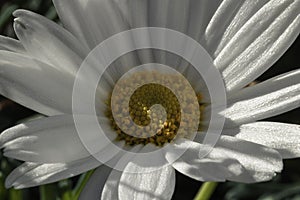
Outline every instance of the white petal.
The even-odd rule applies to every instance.
[[[103,191],[105,186],[103,185],[107,185],[109,180],[107,180],[109,175],[110,175],[112,169],[104,165],[101,165],[101,166],[97,168],[89,179],[80,195],[79,200],[94,200],[105,199],[103,198],[101,198],[102,190]],[[106,199],[108,199],[108,198],[104,198]]]
[[[58,181],[68,178],[72,177],[98,167],[101,163],[91,157],[69,163],[64,163],[42,164],[32,163],[26,162],[14,170],[7,178],[5,183],[6,187],[12,187],[19,189],[30,187],[38,186],[39,185],[46,184]]]
[[[90,48],[92,49],[101,42],[112,35],[128,29],[130,28],[127,22],[123,17],[121,12],[119,11],[115,1],[107,0],[85,0],[87,1],[79,0],[52,0],[55,6],[59,16],[65,27],[70,31],[82,41],[89,45]]]
[[[259,76],[275,63],[293,42],[300,32],[300,2],[291,0],[273,0],[266,4],[260,9],[247,21],[244,24],[239,30],[218,54],[215,60],[215,64],[222,72],[226,84],[227,90],[232,92],[242,88]],[[255,4],[250,6],[256,6]]]
[[[0,50],[3,50],[15,52],[25,54],[26,52],[26,51],[23,46],[20,42],[20,41],[13,39],[8,37],[0,36]]]
[[[157,165],[153,166],[152,163],[157,163],[157,160],[149,155],[145,156],[147,152],[148,152],[154,149],[148,145],[145,146],[141,145],[137,145],[132,148],[130,147],[127,148],[127,151],[121,152],[114,158],[108,162],[109,166],[115,166],[111,173],[107,179],[105,184],[103,188],[98,188],[98,192],[100,189],[100,194],[103,189],[101,200],[102,199],[113,199],[111,200],[121,199],[127,198],[123,196],[118,196],[119,186],[122,174],[126,172],[130,175],[138,174],[142,173],[145,174],[149,174],[153,173],[158,169],[159,169]],[[146,158],[151,164],[145,162]],[[136,167],[141,165],[147,167]],[[139,153],[138,155],[132,153]],[[142,193],[145,191],[139,191]],[[106,176],[103,178],[106,179]]]
[[[0,82],[0,93],[18,103],[46,115],[56,115],[62,113],[71,113],[71,102],[73,83],[73,77],[68,74],[58,70],[44,63],[27,56],[16,53],[5,51],[0,51],[0,64],[1,68],[0,75],[1,75]]]
[[[223,6],[219,8],[220,11],[216,13],[213,19],[210,23],[210,27],[206,30],[206,37],[211,38],[208,40],[213,42],[214,37],[216,45],[213,45],[214,49],[213,55],[215,58],[230,41],[249,19],[253,16],[266,4],[271,0],[247,0],[241,1],[231,0],[227,0],[222,2]],[[225,14],[231,17],[227,19],[224,24],[224,19],[222,18]],[[222,23],[223,21],[222,28],[223,29],[219,29],[218,24]],[[227,8],[228,9],[232,9],[231,13]]]
[[[118,7],[124,18],[124,20],[128,21],[128,23],[131,29],[143,27],[149,27],[148,24],[148,11],[149,13],[148,6],[148,0],[141,1],[139,0],[114,0],[117,7]],[[153,53],[151,49],[142,49],[144,50],[139,50],[138,53],[141,63],[150,63],[154,62],[154,60]],[[149,38],[148,36],[147,41],[142,41],[147,43],[150,47],[151,44],[150,37]]]
[[[115,34],[125,31],[130,29],[128,22],[124,17],[118,6],[119,2],[114,1],[110,0],[88,0],[84,1],[80,0],[54,0],[53,2],[60,17],[63,23],[68,30],[72,33],[80,40],[84,43],[88,45],[90,49],[93,49],[102,42]],[[113,64],[113,66],[117,72],[118,71],[127,70],[139,64],[139,59],[135,51],[118,58]],[[122,44],[116,44],[121,46],[114,48],[121,51],[125,46],[129,46],[133,48],[134,43],[132,39],[124,40]],[[118,75],[117,79],[121,77]],[[99,59],[96,57],[96,61]]]
[[[33,170],[39,166],[41,165],[37,163],[25,162],[12,171],[8,176],[5,181],[5,187],[8,188],[12,187],[13,182],[19,178],[23,175],[32,170]]]
[[[178,0],[149,0],[148,3],[148,27],[158,27],[170,29],[185,33],[186,33],[188,28],[189,12],[189,8],[190,0],[184,0],[186,1]],[[175,56],[164,51],[158,51],[154,52],[156,62],[168,65],[169,66],[178,66],[182,59],[177,56]],[[161,35],[161,41],[164,41],[164,38],[169,37],[167,34]]]
[[[184,33],[187,30],[189,13],[189,6],[190,2],[189,0],[185,1],[177,0],[150,0],[152,1],[148,1],[148,5],[149,9],[148,16],[149,21],[148,22],[150,27],[162,27],[171,29],[179,31]]]
[[[231,103],[225,111],[220,114],[224,115],[228,120],[228,125],[233,124],[239,124],[251,122],[274,116],[291,110],[300,106],[300,70],[296,70],[291,72],[278,76],[266,81],[251,87],[245,88],[239,92],[229,98],[229,103]]]
[[[18,10],[14,12],[14,16],[16,17],[14,26],[17,35],[20,40],[28,52],[33,56],[39,59],[44,62],[54,66],[61,70],[65,70],[73,74],[75,74],[77,70],[80,66],[83,60],[89,52],[89,49],[82,44],[71,34],[58,25],[44,17],[26,10]]]
[[[276,151],[267,147],[257,144],[243,140],[238,139],[233,137],[226,136],[222,136],[216,147],[223,151],[225,155],[231,158],[238,160],[245,169],[247,174],[242,174],[238,176],[233,176],[227,179],[229,180],[247,182],[254,182],[265,181],[269,180],[274,176],[276,172],[280,172],[283,166],[282,159],[279,153]],[[251,176],[253,180],[249,179],[243,180],[245,175],[247,177]]]
[[[116,170],[112,170],[112,171],[107,180],[104,186],[103,191],[101,197],[101,199],[113,200],[117,200],[119,199],[118,192],[118,188],[119,184],[122,174],[122,172]]]
[[[192,173],[188,169],[200,168],[202,163],[196,156],[200,154],[203,161],[208,163],[205,164],[212,167],[210,168],[212,169],[206,168],[207,176],[203,175],[201,176],[205,177],[204,181],[212,181],[218,178],[222,180],[223,179],[239,182],[250,183],[266,181],[271,180],[276,174],[276,172],[280,172],[282,168],[282,159],[279,153],[276,151],[267,147],[254,143],[228,136],[221,136],[220,139],[212,149],[206,149],[206,147],[202,145],[197,149],[198,153],[186,151],[186,154],[189,154],[187,158],[182,158],[182,166],[178,165],[184,170],[183,173],[186,174],[199,177],[200,172],[196,173],[196,171]],[[198,134],[194,141],[203,142],[203,135]],[[228,168],[223,175],[216,173],[217,169],[224,169]],[[196,159],[193,161],[187,159],[189,158]],[[204,154],[207,157],[202,158]],[[204,170],[203,174],[205,174]]]
[[[76,129],[72,116],[67,116],[64,115],[60,116],[49,117],[18,125],[3,132],[0,136],[0,146],[4,148],[4,154],[6,156],[25,161],[46,163],[69,162],[90,156],[90,154],[82,143]]]
[[[177,149],[188,147],[187,151],[178,159],[172,165],[175,169],[183,174],[192,178],[199,181],[217,181],[219,182],[224,181],[228,178],[234,175],[238,175],[242,173],[243,168],[239,162],[236,159],[227,157],[224,153],[217,148],[212,149],[212,150],[205,158],[199,159],[200,151],[204,151],[205,146],[199,143],[191,141],[186,140],[182,142],[172,145],[171,148],[175,148],[166,153],[167,159],[171,156],[172,153],[176,153]]]
[[[112,142],[116,135],[113,131],[107,132],[107,135],[101,134],[96,130],[91,129],[89,132],[85,132],[85,135],[79,135],[76,127],[92,127],[93,123],[90,116],[83,116],[82,121],[78,122],[75,126],[73,116],[63,115],[61,116],[55,116],[22,124],[9,129],[0,135],[0,143],[1,147],[4,147],[4,155],[10,157],[29,162],[47,163],[70,162],[88,157],[92,155],[102,160],[101,162],[105,163],[119,153],[120,149],[124,146],[124,142]],[[120,147],[116,149],[115,145]],[[83,140],[83,136],[87,137]],[[107,136],[111,139],[106,139]]]
[[[277,76],[255,85],[250,87],[247,87],[229,96],[228,97],[228,103],[234,103],[236,102],[254,98],[268,94],[281,90],[285,88],[291,87],[295,85],[299,85],[300,81],[300,69],[297,69]]]
[[[272,122],[257,122],[249,124],[245,124],[241,126],[234,129],[228,129],[223,133],[233,135],[238,138],[270,147],[276,149],[280,153],[283,158],[293,158],[300,157],[300,144],[299,140],[300,134],[300,125],[289,124]]]
[[[125,146],[124,151],[120,151],[116,156],[107,162],[107,164],[117,170],[121,171],[125,171],[127,166],[129,162],[132,162],[135,158],[136,154],[139,153],[144,146],[140,144],[130,147],[132,146]]]
[[[195,0],[191,0],[190,3],[189,18],[187,35],[188,35],[199,42],[200,42],[200,44],[204,46],[204,48],[210,52],[209,46],[207,45],[205,36],[205,32],[207,27],[215,13],[222,1],[220,0],[213,0],[215,1],[207,0],[203,0],[199,1]]]
[[[174,191],[175,183],[175,173],[174,169],[170,166],[159,168],[155,171],[151,172],[148,172],[148,169],[140,166],[129,163],[127,167],[131,168],[141,173],[123,173],[120,180],[119,185],[119,199],[132,200],[137,200],[141,199],[148,200],[152,200],[156,199],[163,200],[161,199],[170,200]]]
[[[219,43],[221,38],[229,24],[232,23],[233,18],[234,18],[241,7],[245,2],[246,1],[234,0],[223,0],[211,18],[208,24],[202,39],[205,44],[208,48],[207,49],[209,53],[215,57],[214,55],[214,51],[216,47]]]
[[[127,21],[131,28],[144,27],[148,27],[148,1],[130,0],[113,0],[121,13],[122,13],[122,17]]]

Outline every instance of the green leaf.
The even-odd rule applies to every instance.
[[[23,191],[21,190],[9,189],[9,200],[23,200]]]
[[[13,11],[17,9],[18,7],[18,6],[14,4],[10,4],[9,3],[5,4],[2,8],[0,14],[1,12],[0,19],[0,27],[4,26],[7,22],[8,20],[12,15]]]
[[[56,184],[49,184],[47,185],[43,185],[39,187],[40,193],[40,200],[54,200],[58,197],[57,193],[58,189],[56,186]]]
[[[79,197],[86,184],[91,176],[94,172],[94,170],[92,170],[82,175],[81,176],[73,192],[74,199],[76,199],[77,200]]]

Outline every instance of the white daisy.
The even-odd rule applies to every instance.
[[[53,182],[77,175],[97,167],[81,196],[82,199],[155,199],[171,199],[175,184],[175,170],[199,181],[223,181],[227,180],[250,183],[269,180],[282,170],[282,159],[300,157],[299,129],[298,125],[258,121],[300,107],[300,70],[292,71],[250,87],[245,87],[272,66],[293,42],[300,32],[300,0],[219,0],[215,1],[205,0],[113,0],[53,0],[65,29],[41,16],[25,10],[14,11],[15,20],[14,29],[20,41],[4,37],[0,37],[1,94],[48,117],[38,120],[18,125],[3,132],[0,137],[0,143],[5,155],[25,162],[11,173],[6,180],[6,187],[25,188]],[[189,147],[181,157],[168,166],[149,172],[149,167],[136,165],[129,163],[124,169],[133,168],[141,173],[131,173],[121,172],[100,164],[86,149],[78,136],[72,115],[72,90],[76,73],[83,61],[93,48],[114,34],[137,27],[162,27],[176,30],[186,34],[199,42],[214,60],[214,64],[222,74],[226,87],[228,108],[219,113],[227,119],[223,133],[213,150],[203,160],[198,157],[203,146],[197,136],[194,141],[186,140],[180,143],[170,143],[174,150]],[[151,62],[148,52],[141,52],[135,55],[128,56],[126,60],[132,67],[142,59],[144,63]],[[134,141],[133,151],[141,151],[146,147]],[[161,53],[161,57],[155,57],[157,62],[165,62],[169,55]]]

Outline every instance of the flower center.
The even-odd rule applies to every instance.
[[[117,134],[116,141],[125,141],[126,144],[131,146],[141,144],[145,145],[150,143],[161,146],[172,141],[176,137],[189,137],[189,126],[196,126],[200,130],[200,120],[201,116],[199,114],[203,108],[201,101],[201,94],[184,94],[184,100],[185,108],[181,106],[176,96],[169,88],[157,83],[149,83],[137,88],[131,96],[129,101],[129,105],[124,104],[124,99],[128,92],[126,89],[126,85],[130,86],[130,84],[139,80],[135,75],[126,80],[123,86],[122,92],[118,93],[118,100],[112,105],[111,95],[107,103],[106,115],[110,120],[112,128]],[[180,84],[180,78],[170,74],[166,81],[171,81],[172,90],[185,91],[184,84]],[[197,109],[199,107],[199,112],[193,112],[193,106],[190,106],[196,98]],[[154,113],[153,106],[155,105],[159,105],[163,107],[165,111],[157,110]],[[115,120],[114,116],[119,116],[122,124],[122,128],[119,127]],[[139,78],[147,78],[147,73],[139,74]],[[156,74],[154,75],[164,79],[166,75],[160,74]],[[148,134],[149,130],[153,130],[155,134],[153,135]],[[182,115],[182,109],[185,109],[185,112],[190,114]],[[193,117],[194,113],[198,113],[197,120]],[[123,108],[122,106],[129,106],[129,111]],[[178,131],[180,127],[184,127],[184,131]],[[128,132],[133,133],[137,136],[127,134]],[[129,115],[131,119],[126,118]],[[194,95],[194,100],[191,96]],[[137,126],[141,127],[143,128],[137,128]]]

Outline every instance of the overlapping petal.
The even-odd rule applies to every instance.
[[[105,186],[110,184],[111,182],[111,175],[112,169],[104,165],[102,165],[96,169],[93,173],[89,180],[86,184],[83,190],[80,195],[79,200],[83,200],[90,199],[88,200],[99,199],[110,199],[108,198],[101,198],[101,194],[103,195]],[[117,185],[114,185],[113,188],[117,188]],[[117,198],[117,193],[112,194],[115,195]],[[113,199],[118,199],[116,198],[110,198]],[[103,194],[102,192],[103,190]]]
[[[122,173],[119,183],[118,189],[119,191],[119,199],[131,199],[136,200],[143,199],[148,200],[157,199],[162,199],[164,200],[171,199],[175,186],[175,173],[174,169],[170,166],[163,167],[151,172],[145,167],[136,165],[130,162],[126,168],[136,168],[133,170],[140,173]]]
[[[103,188],[102,194],[101,195],[101,199],[119,199],[119,190],[118,188],[122,174],[122,172],[121,171],[113,170],[112,171],[107,180]]]
[[[280,75],[264,82],[258,84],[252,87],[245,88],[229,98],[229,103],[231,103],[225,111],[221,113],[224,117],[228,119],[227,124],[229,126],[246,123],[252,122],[277,115],[291,110],[296,108],[300,106],[300,70],[296,70],[282,75]]]
[[[256,123],[245,124],[233,129],[228,129],[224,130],[224,134],[232,135],[240,139],[245,140],[256,143],[276,149],[280,153],[283,158],[295,158],[300,156],[300,144],[299,140],[300,132],[300,125],[271,122],[254,122]]]
[[[23,46],[20,42],[20,41],[13,39],[8,37],[0,36],[0,50],[10,51],[18,53],[26,54],[26,51]]]
[[[238,90],[245,86],[249,83],[254,80],[274,64],[294,41],[299,34],[300,30],[300,2],[293,0],[272,0],[267,3],[261,8],[245,22],[228,42],[216,56],[215,64],[222,72],[226,86],[228,91],[233,92]],[[249,4],[250,0],[248,1],[248,7],[251,8],[251,6],[260,7],[260,4]],[[250,9],[244,9],[240,13],[246,11]],[[236,25],[234,20],[231,25]],[[226,36],[223,40],[227,40]]]
[[[60,18],[65,27],[83,42],[89,45],[90,48],[92,49],[107,38],[115,34],[125,30],[129,29],[128,22],[123,17],[116,4],[116,1],[106,0],[85,0],[87,1],[79,0],[53,0],[53,2]]]
[[[18,103],[46,115],[55,115],[63,113],[71,113],[71,105],[72,91],[74,78],[67,73],[51,66],[34,58],[18,53],[6,51],[0,51],[0,64],[1,68],[0,77],[0,93]]]
[[[151,172],[149,172],[147,168],[145,172],[143,167],[139,166],[129,163],[127,167],[132,168],[136,168],[140,173],[129,173],[117,171],[104,166],[99,167],[94,173],[81,194],[80,199],[123,199],[133,200],[144,199],[170,199],[173,193],[175,185],[175,173],[174,169],[170,166],[161,168]]]
[[[81,141],[76,129],[72,116],[57,116],[45,118],[22,124],[16,126],[6,130],[0,136],[0,144],[3,149],[4,146],[4,155],[17,159],[29,162],[44,163],[70,162],[91,156],[90,154],[86,149]]]
[[[276,174],[276,173],[281,171],[283,167],[282,158],[280,154],[276,150],[254,143],[232,137],[222,136],[215,147],[223,151],[225,155],[231,158],[234,158],[240,162],[242,166],[246,169],[245,173],[238,176],[233,176],[228,179],[230,180],[242,182],[257,182],[266,181],[272,179]],[[252,179],[244,179],[244,176],[249,177],[249,174]]]
[[[188,157],[182,157],[178,162],[173,164],[176,169],[189,176],[206,181],[215,181],[216,179],[219,181],[229,180],[248,183],[266,181],[270,180],[275,176],[276,172],[280,172],[282,169],[282,159],[280,155],[277,151],[267,147],[240,139],[228,136],[221,136],[220,139],[212,150],[205,158],[199,159],[200,152],[206,149],[203,145],[201,145],[190,142],[191,147],[184,155]],[[218,168],[223,173],[220,173],[214,170]],[[201,168],[203,171],[196,170]]]
[[[119,153],[119,149],[115,147],[115,145],[121,148],[124,146],[124,142],[116,142],[113,144],[110,140],[106,140],[106,136],[102,135],[96,130],[91,129],[89,132],[85,132],[84,135],[80,135],[76,127],[92,127],[92,121],[90,116],[83,116],[84,120],[80,121],[75,125],[72,115],[62,115],[60,116],[55,116],[29,122],[15,126],[3,132],[0,136],[0,144],[2,149],[4,146],[4,155],[13,158],[28,162],[45,163],[67,163],[86,158],[92,155],[98,158],[100,155],[101,162],[105,162],[109,160]],[[112,133],[108,133],[112,140],[113,140],[115,136],[113,132]],[[87,148],[92,146],[96,148],[86,150]],[[83,141],[82,137],[87,137]]]
[[[64,70],[74,75],[75,75],[83,60],[89,52],[88,48],[70,33],[57,24],[51,21],[44,17],[29,11],[23,10],[18,10],[14,12],[14,16],[16,17],[14,27],[17,35],[23,45],[30,55],[60,70]]]
[[[187,148],[183,155],[172,164],[175,169],[183,174],[192,178],[199,181],[219,181],[217,182],[225,181],[229,177],[242,173],[243,168],[237,160],[233,158],[227,157],[224,153],[217,149],[215,149],[209,154],[205,158],[200,158],[201,151],[209,150],[205,146],[199,143],[187,140],[185,140],[170,146],[173,149],[169,149],[166,153],[166,159],[168,160],[172,159],[172,157],[177,155],[181,149]]]
[[[37,163],[26,162],[21,165],[12,172],[7,178],[5,183],[6,187],[13,187],[17,189],[32,187],[44,184],[46,184],[72,177],[97,167],[102,164],[91,156],[87,158],[68,163],[45,163],[41,164]]]

